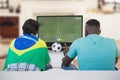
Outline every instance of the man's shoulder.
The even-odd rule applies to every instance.
[[[39,38],[39,40],[38,41],[43,43],[47,43],[45,41]]]
[[[37,43],[39,45],[44,45],[42,46],[47,47],[46,42],[44,40],[40,39],[39,39]]]
[[[14,43],[17,38],[13,38],[15,39],[11,40],[10,45],[13,45]]]
[[[110,38],[104,38],[104,43],[108,44],[106,43],[113,45],[117,45],[116,41],[114,39]]]
[[[81,42],[87,39],[84,37],[81,38],[79,38],[74,41],[75,42]]]
[[[111,38],[104,38],[104,40],[112,42],[115,42],[115,40]]]
[[[87,39],[85,38],[79,38],[75,40],[74,39],[73,44],[78,45],[79,42],[79,44],[84,43],[84,41]]]

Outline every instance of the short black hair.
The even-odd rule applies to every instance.
[[[22,27],[23,31],[23,34],[34,34],[34,35],[39,32],[38,31],[40,25],[36,20],[32,19],[27,19],[23,25]]]
[[[86,24],[87,25],[92,27],[93,26],[99,28],[100,28],[100,22],[98,20],[94,19],[91,19],[87,21]]]

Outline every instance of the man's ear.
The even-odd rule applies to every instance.
[[[99,30],[99,34],[101,34],[101,30]]]
[[[88,34],[87,30],[85,30],[85,36],[89,35]]]

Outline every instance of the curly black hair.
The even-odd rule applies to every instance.
[[[36,20],[32,19],[27,19],[23,25],[22,27],[23,31],[23,34],[32,34],[36,35],[37,32],[38,34],[38,30],[40,26],[40,25]]]
[[[87,21],[86,24],[86,25],[93,26],[99,28],[100,28],[100,22],[98,20],[94,19],[91,19]]]

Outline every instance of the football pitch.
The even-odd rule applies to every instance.
[[[40,38],[46,41],[47,42],[53,42],[57,40],[59,38],[63,39],[67,42],[72,42],[76,39],[82,37],[83,27],[82,29],[83,24],[82,26],[83,21],[82,16],[38,16],[37,21],[38,19],[38,22],[42,24],[40,28],[39,29],[39,34],[38,34]]]

